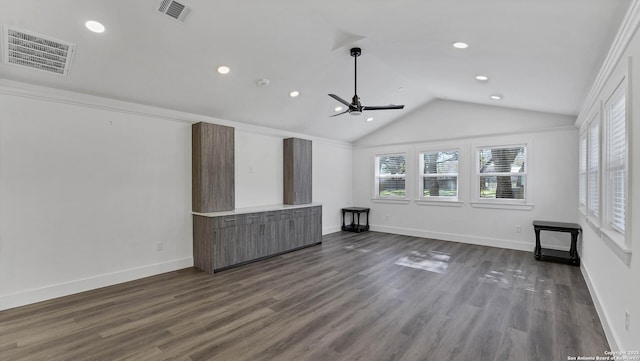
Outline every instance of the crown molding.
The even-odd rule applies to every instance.
[[[585,121],[588,121],[588,116],[591,105],[597,101],[600,93],[626,50],[629,43],[633,37],[640,24],[640,0],[632,0],[630,5],[602,66],[582,106],[575,124],[579,129]]]

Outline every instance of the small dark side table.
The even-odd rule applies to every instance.
[[[580,259],[577,250],[577,242],[578,236],[581,231],[580,225],[573,223],[569,223],[533,220],[533,224],[536,237],[536,245],[534,251],[534,256],[536,260],[562,263],[576,266],[580,266]],[[547,231],[571,233],[571,245],[569,251],[563,251],[545,248],[541,248],[540,231]]]
[[[358,207],[349,207],[345,208],[342,208],[342,231],[360,232],[369,230],[369,216],[370,208]],[[360,214],[363,213],[366,215],[366,225],[360,225]],[[351,224],[347,225],[345,223],[345,217],[346,213],[351,213]]]

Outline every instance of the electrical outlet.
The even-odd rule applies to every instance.
[[[629,331],[630,323],[630,313],[627,309],[625,312],[625,328],[628,332]]]
[[[390,216],[389,215],[385,215],[385,221],[389,221],[390,220]]]
[[[157,241],[156,244],[156,251],[162,251],[163,249],[163,245],[162,241]]]
[[[521,227],[520,225],[516,225],[515,228],[516,233],[521,233]]]

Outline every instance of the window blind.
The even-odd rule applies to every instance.
[[[525,200],[526,174],[526,169],[525,165],[526,157],[526,146],[478,148],[478,160],[479,194],[481,199],[516,199]]]
[[[624,231],[625,227],[626,195],[625,185],[626,175],[626,157],[627,153],[626,138],[626,131],[625,98],[624,94],[614,99],[607,108],[608,112],[608,143],[608,162],[607,166],[608,178],[607,190],[609,214],[608,221],[613,228]]]
[[[587,192],[587,136],[585,131],[580,135],[579,150],[579,208],[586,208]]]
[[[420,153],[421,173],[421,198],[443,197],[456,198],[458,194],[458,174],[459,150],[452,150],[450,151],[433,151]]]
[[[406,156],[403,154],[395,154],[393,155],[382,155],[376,156],[376,179],[377,197],[399,197],[404,198],[406,195]]]
[[[597,120],[598,116],[591,122],[589,129],[588,160],[588,207],[589,213],[597,218],[599,215],[599,179],[598,181],[599,173],[599,128]]]

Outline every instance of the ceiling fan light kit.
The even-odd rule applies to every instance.
[[[345,100],[334,94],[327,94],[331,97],[346,106],[347,106],[347,110],[341,113],[330,116],[332,117],[348,113],[353,116],[361,115],[363,111],[376,110],[386,110],[403,109],[405,105],[393,105],[393,104],[386,106],[370,106],[362,105],[359,98],[357,94],[357,59],[362,53],[360,48],[356,47],[350,49],[350,54],[354,59],[354,95],[350,104]]]

